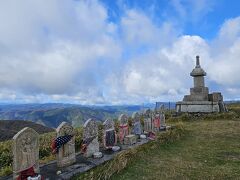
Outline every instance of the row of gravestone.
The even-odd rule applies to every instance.
[[[157,111],[153,112],[149,109],[143,113],[144,121],[144,127],[142,131],[140,119],[141,117],[139,113],[135,112],[132,116],[133,122],[133,126],[132,133],[129,132],[128,121],[128,116],[122,113],[119,117],[119,131],[117,136],[114,126],[114,120],[108,119],[102,124],[104,125],[103,142],[105,148],[110,149],[118,146],[115,146],[118,139],[121,144],[126,144],[130,145],[136,142],[136,139],[140,137],[143,133],[147,134],[154,133],[158,131],[165,126],[165,117],[163,111]],[[34,130],[30,128],[26,127],[17,133],[13,138],[13,179],[26,179],[29,177],[33,177],[36,179],[41,179],[41,176],[39,174],[39,137],[38,133]],[[68,166],[72,164],[76,161],[75,146],[74,128],[67,123],[63,121],[56,130],[57,132],[57,137],[53,140],[52,147],[53,152],[55,152],[57,157],[57,167],[63,167]],[[82,152],[85,157],[91,157],[95,154],[102,154],[99,152],[98,131],[97,121],[90,119],[84,123],[83,139],[83,143],[81,148]]]

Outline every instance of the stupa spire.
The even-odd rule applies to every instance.
[[[200,58],[197,54],[196,59],[196,68],[199,68],[200,66]]]

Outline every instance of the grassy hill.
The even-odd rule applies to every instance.
[[[46,133],[54,131],[54,129],[38,124],[34,123],[34,122],[19,120],[0,120],[0,141],[4,141],[10,139],[19,131],[25,127],[30,127],[32,128],[40,134]]]
[[[186,136],[180,140],[172,143],[162,144],[153,148],[138,154],[134,161],[128,165],[125,169],[118,174],[113,176],[111,179],[117,180],[124,179],[157,179],[155,180],[164,179],[210,179],[240,179],[240,121],[239,117],[240,113],[240,106],[238,105],[229,106],[229,110],[233,111],[228,114],[215,115],[198,118],[192,117],[184,118],[184,126],[188,132]]]

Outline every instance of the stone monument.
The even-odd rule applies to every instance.
[[[116,146],[117,140],[117,136],[114,125],[114,121],[112,119],[108,119],[103,123],[104,129],[103,141],[104,147],[107,149],[111,149],[115,144]]]
[[[74,128],[66,122],[62,122],[57,128],[56,130],[57,132],[57,140],[59,144],[61,144],[60,148],[58,148],[57,157],[57,166],[59,167],[63,167],[68,166],[76,162],[75,147],[75,141],[74,132]],[[63,143],[60,143],[67,139],[68,137],[68,140]]]
[[[152,132],[152,113],[150,109],[146,109],[148,110],[145,110],[144,115],[144,131],[148,133],[148,132]]]
[[[123,114],[122,113],[119,117],[118,122],[119,120],[119,139],[120,143],[123,143],[124,141],[125,135],[126,137],[129,133],[128,126],[128,119],[127,115]]]
[[[138,137],[139,139],[140,137],[140,136],[142,133],[142,129],[140,120],[140,116],[138,112],[134,112],[132,115],[133,125],[133,134],[137,135]]]
[[[166,127],[165,117],[164,110],[164,106],[162,103],[159,109],[160,113],[160,127]]]
[[[88,119],[84,124],[83,141],[83,143],[85,146],[84,156],[86,157],[90,157],[94,155],[92,154],[99,152],[98,132],[98,127],[96,121],[92,119]]]
[[[13,179],[18,179],[21,175],[20,179],[23,179],[22,175],[30,172],[29,176],[35,176],[35,174],[39,174],[39,136],[37,132],[31,128],[27,127],[25,127],[25,128],[18,132],[13,138],[13,144],[12,148],[13,154]]]
[[[204,113],[221,112],[225,112],[226,108],[223,102],[223,97],[220,92],[215,92],[209,95],[209,91],[208,87],[205,87],[204,76],[206,76],[206,72],[201,68],[199,56],[196,56],[196,65],[195,67],[190,74],[193,78],[194,86],[193,88],[190,88],[190,95],[185,95],[182,101],[176,103],[176,112],[179,113],[183,112],[194,113]]]
[[[152,131],[156,133],[157,132],[159,132],[161,124],[159,123],[161,123],[160,119],[160,115],[159,111],[155,109],[154,113],[152,115],[152,120],[153,118],[152,123]]]

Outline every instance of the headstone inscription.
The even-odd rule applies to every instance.
[[[13,154],[13,179],[26,179],[29,177],[33,177],[42,178],[39,174],[39,136],[37,132],[31,128],[27,127],[26,127],[19,131],[13,138],[13,144],[12,148]]]
[[[99,151],[98,133],[98,127],[96,121],[92,119],[88,119],[84,124],[83,139],[83,152],[85,157],[92,157],[94,153],[100,152]]]
[[[57,128],[56,130],[57,132],[57,137],[54,141],[57,155],[57,166],[59,167],[63,167],[68,166],[76,162],[75,145],[75,139],[74,132],[74,128],[66,122],[62,122]]]
[[[138,137],[139,139],[140,137],[140,136],[142,133],[142,129],[140,120],[140,116],[138,112],[134,112],[132,115],[133,125],[133,134],[137,135]]]
[[[145,109],[144,116],[144,131],[148,133],[151,132],[152,132],[152,119],[151,114],[152,116],[151,111],[152,110],[148,109],[146,111]]]
[[[114,121],[111,119],[107,119],[103,124],[104,128],[103,139],[104,147],[107,149],[111,149],[115,144],[116,146],[117,141],[117,137],[114,125]]]
[[[124,141],[125,135],[126,137],[129,133],[128,126],[128,119],[127,115],[123,114],[122,113],[119,117],[118,122],[119,120],[119,139],[120,143],[123,143]]]

